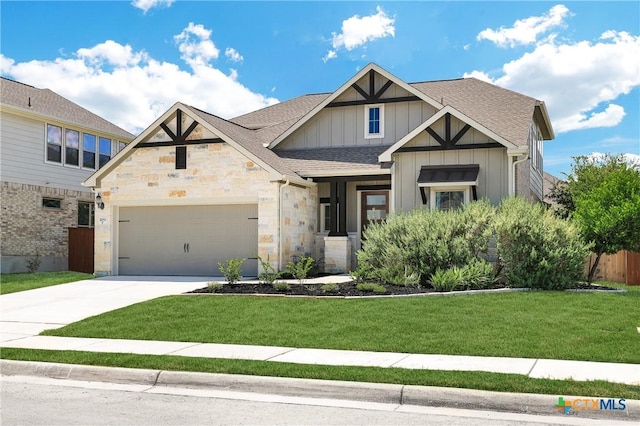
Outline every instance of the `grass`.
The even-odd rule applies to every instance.
[[[636,327],[640,326],[640,291],[632,290],[625,294],[552,292],[539,291],[468,296],[366,299],[315,299],[226,296],[170,296],[149,301],[93,317],[43,334],[65,336],[241,344],[415,353],[564,359],[609,362],[640,363],[640,340]]]
[[[3,348],[1,358],[35,361],[151,369],[270,376],[383,383],[480,389],[492,391],[562,395],[572,395],[634,399],[640,399],[640,387],[599,381],[583,382],[528,378],[522,375],[474,372],[421,370],[412,370],[392,368],[324,366],[258,361],[198,358],[186,357],[104,353]]]
[[[76,272],[66,271],[64,272],[46,272],[30,273],[4,274],[0,276],[0,294],[6,294],[34,289],[44,287],[93,278],[93,275],[84,273]]]

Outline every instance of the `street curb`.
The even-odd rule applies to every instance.
[[[410,405],[493,411],[540,415],[562,415],[555,406],[560,396],[535,394],[509,393],[467,389],[393,384],[368,383],[311,379],[253,376],[211,373],[185,372],[67,364],[8,360],[0,359],[0,373],[4,376],[33,376],[57,379],[155,386],[193,388],[280,395],[281,396],[332,399],[404,405]],[[581,418],[640,421],[640,400],[626,399],[626,411],[574,411],[571,416]],[[591,400],[598,398],[562,395],[565,400],[587,399]]]

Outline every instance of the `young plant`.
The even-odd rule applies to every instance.
[[[231,259],[226,262],[226,266],[219,261],[218,264],[220,270],[229,284],[233,284],[237,282],[242,279],[241,268],[242,264],[244,263],[245,259]]]
[[[38,271],[40,267],[41,263],[41,260],[38,252],[35,255],[25,260],[28,273],[34,273]]]
[[[258,259],[261,265],[263,272],[260,273],[258,277],[259,281],[263,284],[267,284],[272,285],[275,281],[281,277],[281,273],[278,271],[270,264],[268,255],[266,261],[259,256],[258,255]]]
[[[315,265],[315,262],[313,258],[309,256],[301,256],[297,261],[289,262],[286,268],[287,272],[289,273],[302,284],[309,274],[313,269]]]
[[[445,270],[439,268],[432,274],[430,280],[433,287],[436,291],[441,292],[450,292],[454,290],[458,285],[462,284],[464,276],[461,269],[457,267],[453,267]]]
[[[273,287],[278,291],[283,292],[287,292],[291,290],[291,287],[289,283],[282,281],[277,281],[272,283]]]
[[[387,292],[387,291],[386,287],[380,284],[374,283],[359,283],[355,286],[359,291],[376,293],[377,294],[382,294]]]
[[[207,285],[208,288],[211,293],[216,293],[220,291],[224,287],[224,283],[220,282],[208,282]]]
[[[339,291],[339,285],[336,283],[327,283],[320,286],[320,290],[325,293],[334,293]]]

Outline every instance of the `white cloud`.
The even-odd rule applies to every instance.
[[[640,166],[640,155],[629,153],[622,153],[623,158],[629,166]],[[587,156],[592,159],[597,161],[604,158],[606,154],[598,152],[593,152]]]
[[[329,60],[337,57],[338,50],[343,48],[349,51],[362,46],[365,46],[367,42],[390,36],[395,37],[395,18],[390,18],[379,5],[376,7],[377,13],[362,17],[355,15],[347,19],[342,22],[341,33],[332,33],[332,49],[322,58],[325,63]]]
[[[132,0],[131,5],[137,8],[142,10],[145,14],[151,9],[155,7],[161,7],[163,6],[170,7],[175,0]]]
[[[2,74],[39,88],[48,88],[134,133],[139,133],[177,101],[181,101],[225,118],[229,118],[276,103],[278,99],[253,92],[238,81],[238,75],[235,70],[225,73],[209,63],[218,53],[209,37],[212,32],[199,25],[190,24],[176,39],[177,45],[187,65],[158,61],[143,51],[135,51],[132,47],[109,40],[92,47],[79,49],[73,57],[44,61],[34,60],[26,62],[19,62],[0,54],[0,70]]]
[[[496,84],[528,95],[545,102],[548,107],[554,129],[558,133],[582,129],[600,127],[611,127],[620,123],[625,115],[624,108],[611,102],[640,86],[640,36],[635,36],[625,32],[607,31],[595,42],[586,41],[559,43],[553,38],[537,45],[534,50],[502,66],[502,76],[493,78],[481,71],[474,71],[464,75],[469,76],[483,77]]]
[[[539,36],[549,31],[550,29],[564,25],[564,18],[570,16],[569,9],[565,6],[560,4],[552,7],[547,13],[540,16],[535,16],[515,21],[514,26],[509,28],[501,27],[497,30],[488,28],[480,32],[477,36],[477,40],[488,40],[501,47],[514,47],[520,45],[526,45],[535,43]]]
[[[225,51],[225,56],[229,58],[231,61],[236,62],[243,62],[244,59],[242,55],[241,55],[233,48],[226,48]]]

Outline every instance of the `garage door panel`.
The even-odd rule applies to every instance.
[[[258,247],[257,216],[257,205],[223,205],[215,206],[124,207],[120,209],[119,234],[119,273],[123,275],[194,275],[221,276],[217,262],[223,263],[234,258],[246,258],[243,268],[243,276],[255,276],[257,272],[257,260],[251,258],[256,256]]]

